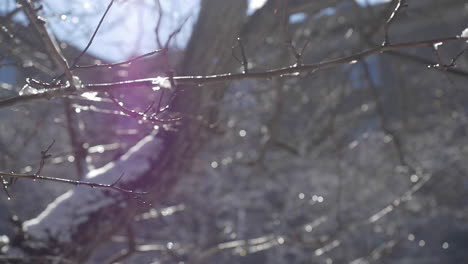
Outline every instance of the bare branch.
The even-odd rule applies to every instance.
[[[55,142],[55,140],[52,141],[52,142],[45,150],[41,151],[41,158],[39,167],[35,174],[35,175],[39,175],[41,172],[45,164],[47,159],[51,157],[50,153],[49,155],[48,153],[50,149],[51,149]]]
[[[262,72],[237,73],[227,73],[214,75],[198,76],[175,76],[171,78],[176,85],[187,84],[193,84],[198,85],[223,82],[228,81],[252,79],[269,79],[273,77],[284,77],[306,72],[313,72],[333,68],[343,64],[349,63],[361,60],[371,55],[394,51],[407,48],[422,47],[429,47],[437,43],[464,42],[468,40],[468,37],[453,36],[455,37],[440,38],[436,39],[402,43],[377,47],[349,56],[339,58],[313,64],[294,65],[286,67],[274,69]],[[155,83],[159,82],[161,77],[150,78],[108,83],[89,84],[85,85],[78,91],[64,87],[53,88],[34,94],[18,96],[2,100],[0,100],[0,108],[3,108],[26,103],[42,99],[48,99],[67,96],[75,94],[79,94],[91,91],[109,91],[115,88],[124,88],[153,87]]]
[[[158,18],[157,23],[155,28],[156,40],[157,44],[160,49],[161,49],[166,45],[163,45],[161,40],[160,33],[160,29],[164,13],[161,5],[160,0],[155,0],[156,6],[157,4],[158,14]]]
[[[77,66],[75,66],[79,61],[84,54],[86,53],[93,42],[95,37],[101,26],[108,12],[112,6],[114,2],[114,0],[111,0],[108,5],[97,26],[95,30],[92,35],[92,36],[87,45],[83,50],[73,61],[72,66],[71,64],[71,69],[73,69]]]
[[[148,194],[145,192],[140,192],[129,190],[116,186],[115,187],[115,183],[111,184],[106,184],[96,183],[85,181],[72,180],[68,179],[58,178],[38,175],[36,174],[22,174],[12,173],[0,172],[0,177],[11,178],[21,179],[40,180],[49,181],[68,184],[75,185],[75,186],[80,185],[88,186],[92,188],[103,188],[112,189],[121,192],[129,194],[139,194],[137,195]]]
[[[145,111],[141,112],[140,112],[126,108],[123,103],[123,102],[118,101],[111,93],[108,93],[109,97],[114,103],[115,106],[121,111],[127,115],[135,119],[140,120],[152,122],[152,123],[160,125],[169,124],[173,124],[178,121],[179,121],[183,118],[180,117],[176,118],[162,119],[158,117],[158,113],[164,112],[158,108],[157,112],[152,114],[147,114],[147,113],[152,107],[154,103],[154,101]]]
[[[406,157],[405,151],[402,140],[399,134],[390,127],[389,123],[384,111],[382,99],[378,90],[378,89],[373,80],[369,69],[369,65],[364,61],[362,62],[364,70],[367,81],[369,84],[369,88],[373,98],[376,104],[376,113],[381,122],[381,128],[383,132],[387,135],[391,137],[391,140],[396,151],[399,163],[409,169],[409,174],[417,173],[417,169],[410,163]]]
[[[7,189],[15,180],[23,178],[24,179],[39,180],[43,180],[64,183],[75,185],[85,185],[94,188],[107,188],[130,194],[147,194],[144,192],[139,192],[128,190],[122,188],[117,186],[120,181],[124,175],[124,172],[113,184],[103,184],[84,181],[72,180],[67,179],[44,176],[39,175],[43,169],[47,159],[52,156],[48,153],[56,141],[54,140],[45,150],[41,151],[41,158],[39,167],[37,171],[33,174],[23,174],[0,172],[0,179],[2,180],[1,185],[2,183],[4,189],[9,199],[10,196]],[[5,178],[11,179],[11,182],[5,182]]]
[[[45,20],[37,15],[37,11],[33,7],[33,3],[29,0],[17,0],[21,5],[26,15],[38,33],[42,41],[45,46],[48,53],[56,63],[60,66],[72,88],[73,86],[73,76],[71,72],[67,61],[61,53],[60,49],[56,42],[48,32],[45,26]]]
[[[167,50],[172,39],[178,34],[179,34],[183,27],[186,23],[190,17],[190,15],[185,18],[176,30],[175,30],[169,35],[167,40],[164,46],[164,50]]]
[[[232,54],[235,59],[240,63],[242,64],[243,68],[243,72],[244,74],[248,73],[248,62],[245,51],[244,45],[241,38],[239,36],[237,39],[237,45],[232,47]],[[241,60],[235,56],[234,52],[234,48],[237,46],[239,46],[240,52],[241,52],[242,60]]]
[[[146,57],[152,56],[152,55],[160,53],[164,51],[164,49],[158,49],[153,51],[152,51],[139,56],[137,56],[128,60],[122,61],[123,62],[111,63],[98,64],[84,65],[76,65],[75,68],[85,69],[103,67],[108,67],[106,68],[113,67],[123,65],[127,65],[131,64],[131,63]]]
[[[397,1],[396,5],[394,9],[387,20],[386,21],[384,25],[384,40],[382,44],[382,46],[385,46],[390,44],[389,41],[389,29],[396,16],[401,9],[405,6],[405,0],[397,0]]]

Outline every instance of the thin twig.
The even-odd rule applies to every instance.
[[[456,65],[456,61],[468,50],[468,48],[466,48],[464,49],[457,54],[456,56],[452,58],[451,63],[447,66],[451,67],[454,67]]]
[[[156,43],[157,43],[159,48],[161,49],[166,45],[163,45],[161,40],[160,33],[160,29],[162,21],[163,15],[164,15],[163,10],[161,5],[160,0],[155,0],[158,10],[158,18],[157,23],[155,29],[156,39]]]
[[[188,15],[182,22],[176,30],[175,30],[169,35],[167,40],[164,46],[164,49],[167,50],[172,39],[178,34],[179,34],[183,27],[186,23],[190,17],[190,15]]]
[[[0,176],[0,184],[1,184],[4,191],[6,195],[8,200],[11,200],[11,196],[8,190],[8,187],[13,184],[13,182],[11,178],[9,181],[5,180],[6,179],[2,176]]]
[[[52,156],[48,153],[56,141],[54,140],[45,150],[41,151],[41,158],[39,166],[37,171],[33,174],[24,174],[0,172],[0,179],[2,180],[1,184],[3,185],[4,190],[9,198],[11,197],[7,191],[7,187],[12,184],[15,180],[23,178],[27,179],[38,180],[44,180],[77,185],[85,185],[94,188],[107,188],[130,194],[147,194],[144,192],[138,192],[124,189],[117,186],[120,181],[123,177],[124,173],[112,184],[102,184],[84,181],[72,180],[67,179],[44,176],[40,175],[46,163],[46,160]],[[9,178],[11,181],[7,182],[6,183],[5,178]]]
[[[22,174],[12,173],[0,172],[0,177],[11,178],[21,179],[40,180],[56,182],[74,185],[83,185],[88,186],[94,188],[104,188],[111,189],[125,193],[130,194],[148,194],[145,192],[140,192],[124,189],[119,187],[114,184],[106,184],[96,183],[85,181],[72,180],[68,179],[58,178],[33,174]]]
[[[389,29],[396,16],[399,11],[401,11],[401,8],[405,6],[405,0],[397,0],[396,6],[392,12],[389,17],[384,24],[384,40],[382,44],[382,46],[390,45],[389,44]]]
[[[438,50],[438,46],[441,46],[437,43],[433,45],[432,44],[431,49],[433,53],[436,58],[437,61],[440,66],[444,65],[444,64],[441,57],[439,52]]]
[[[298,52],[296,47],[293,42],[293,40],[289,33],[289,17],[290,17],[288,0],[282,0],[281,5],[281,20],[280,24],[284,40],[284,42],[287,47],[293,55],[296,60],[296,64],[301,64],[301,59],[302,55]]]
[[[83,50],[73,61],[72,66],[71,64],[71,69],[73,69],[77,66],[76,65],[84,54],[86,53],[93,42],[95,37],[101,26],[107,14],[114,2],[114,0],[111,0],[108,5],[97,26],[95,30],[92,35],[92,36],[87,45]]]
[[[35,175],[39,175],[41,172],[44,166],[45,166],[46,160],[50,158],[52,156],[49,154],[48,153],[54,144],[55,142],[55,140],[52,141],[52,142],[45,150],[41,151],[41,158],[39,167],[35,174]]]
[[[373,80],[369,69],[369,65],[364,61],[362,63],[364,68],[366,79],[369,84],[369,88],[372,96],[376,104],[376,112],[377,116],[380,120],[382,130],[386,136],[390,136],[398,158],[400,164],[408,169],[410,174],[417,173],[417,169],[407,160],[404,147],[403,142],[399,134],[391,128],[389,124],[388,119],[385,114],[382,99],[377,87]]]
[[[237,45],[233,46],[232,49],[232,55],[243,67],[243,72],[244,74],[248,73],[248,61],[246,55],[244,46],[241,38],[239,36],[237,39]],[[240,52],[241,52],[242,60],[241,60],[235,55],[234,50],[235,46],[239,46]]]
[[[86,69],[90,68],[105,67],[113,67],[123,65],[130,64],[135,61],[139,60],[146,57],[152,56],[152,55],[160,53],[164,51],[164,49],[159,49],[144,54],[130,59],[125,61],[114,63],[95,64],[87,65],[76,65],[75,68]]]
[[[447,71],[449,68],[454,67],[455,67],[456,62],[464,53],[468,48],[466,48],[462,50],[456,55],[452,58],[450,64],[445,64],[443,61],[439,51],[439,46],[441,46],[441,44],[437,43],[432,46],[432,49],[431,49],[437,61],[437,64],[431,64],[427,66],[430,68],[436,68],[443,71]]]
[[[29,20],[33,25],[36,30],[45,46],[48,53],[52,58],[60,67],[64,73],[72,88],[73,86],[73,76],[68,65],[68,63],[65,58],[61,53],[60,49],[56,42],[48,32],[45,26],[45,20],[37,15],[37,11],[33,8],[31,0],[17,0],[21,5],[25,13]]]
[[[125,114],[135,119],[140,120],[152,122],[152,123],[160,125],[169,124],[173,124],[182,119],[181,117],[176,118],[162,119],[158,117],[158,113],[164,112],[159,109],[156,113],[152,114],[147,114],[147,113],[154,103],[151,104],[145,111],[141,112],[140,112],[126,108],[123,103],[119,101],[110,93],[108,93],[109,97],[114,103],[115,106],[121,111]]]
[[[462,37],[457,36],[453,37],[402,43],[378,47],[361,52],[353,55],[330,60],[314,64],[310,64],[296,65],[259,72],[246,74],[240,73],[227,73],[215,75],[199,76],[174,76],[173,79],[177,85],[184,84],[206,84],[213,83],[236,80],[255,79],[269,79],[273,77],[283,77],[291,74],[295,75],[304,72],[313,72],[333,68],[340,65],[361,60],[369,56],[382,53],[406,48],[421,47],[427,47],[439,42],[443,43],[468,41],[468,37]],[[86,88],[92,90],[99,91],[107,88],[132,86],[131,87],[146,85],[151,87],[156,78],[148,78],[144,79],[104,84],[93,84],[85,85]]]

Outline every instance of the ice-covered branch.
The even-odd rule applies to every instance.
[[[33,4],[30,0],[18,0],[17,2],[21,5],[26,15],[33,26],[38,33],[42,42],[46,48],[49,55],[54,62],[63,70],[66,77],[69,82],[73,85],[73,75],[71,72],[67,61],[63,55],[58,45],[55,40],[45,27],[45,21],[42,17],[38,16],[37,11],[34,9]]]
[[[94,189],[87,186],[77,186],[57,198],[37,217],[25,222],[23,226],[25,231],[35,240],[43,241],[54,241],[62,246],[74,246],[69,244],[91,233],[97,238],[91,240],[95,242],[109,235],[111,231],[118,228],[119,220],[129,213],[132,218],[131,212],[126,206],[125,196],[111,194],[106,188]],[[123,171],[126,176],[119,181],[123,185],[139,180],[148,173],[155,159],[159,157],[163,149],[163,141],[153,134],[143,138],[124,155],[119,159],[100,168],[89,172],[86,177],[86,181],[111,184],[119,179]],[[85,225],[89,225],[86,234],[80,228]],[[110,215],[109,208],[115,208]]]
[[[358,61],[375,54],[399,50],[407,48],[422,47],[430,47],[437,43],[464,42],[468,40],[468,37],[460,36],[444,38],[411,42],[382,46],[367,50],[348,56],[313,64],[299,64],[281,68],[273,69],[261,72],[237,73],[227,73],[214,75],[194,76],[177,76],[171,77],[173,81],[176,85],[193,84],[203,85],[204,84],[215,83],[238,80],[255,79],[269,79],[273,77],[282,77],[307,72],[313,72],[333,68],[348,63]],[[124,88],[153,87],[162,77],[156,77],[150,78],[108,83],[87,84],[83,85],[78,91],[64,87],[50,88],[39,93],[19,96],[6,99],[0,101],[0,108],[10,107],[16,105],[27,103],[41,99],[48,99],[93,91],[109,91],[116,88]]]

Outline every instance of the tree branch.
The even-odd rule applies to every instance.
[[[384,24],[384,40],[382,44],[382,46],[390,45],[389,44],[389,31],[390,27],[396,16],[401,10],[405,5],[405,0],[397,0],[397,2],[394,9]]]
[[[252,79],[269,79],[273,77],[284,77],[292,74],[294,75],[305,72],[313,72],[333,68],[345,64],[361,60],[371,55],[394,51],[407,48],[424,47],[429,47],[437,43],[462,42],[467,41],[468,37],[453,36],[455,37],[440,38],[436,39],[402,43],[377,47],[360,52],[353,55],[330,60],[323,62],[312,64],[295,65],[261,72],[237,73],[227,73],[214,75],[196,76],[174,76],[172,79],[176,85],[185,85],[189,84],[198,85],[223,82],[228,81]],[[41,99],[48,99],[61,97],[93,91],[105,92],[117,88],[151,87],[161,82],[161,78],[168,78],[166,77],[158,77],[154,78],[150,78],[108,83],[86,84],[77,91],[73,89],[68,89],[68,87],[58,87],[45,90],[40,90],[38,93],[13,97],[8,99],[0,100],[0,109],[31,102]]]
[[[86,53],[93,42],[95,37],[101,26],[108,12],[112,6],[114,2],[114,0],[111,0],[108,5],[98,24],[91,37],[88,43],[81,53],[75,58],[71,66],[71,69],[73,69],[77,66],[76,65],[84,54]]]
[[[81,181],[59,178],[51,177],[34,174],[20,174],[12,173],[0,172],[0,177],[14,178],[19,179],[42,180],[62,183],[74,185],[83,185],[88,186],[92,188],[106,188],[111,189],[125,193],[130,194],[146,194],[146,192],[140,192],[129,190],[124,189],[117,186],[118,181],[112,184],[103,184],[86,181]]]
[[[48,53],[52,58],[55,63],[63,70],[66,77],[72,87],[74,86],[73,81],[73,76],[71,72],[67,61],[62,54],[55,40],[51,36],[48,32],[45,26],[45,21],[39,16],[37,14],[36,10],[34,9],[30,0],[17,0],[21,5],[26,15],[38,33]]]

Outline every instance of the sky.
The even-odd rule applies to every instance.
[[[123,1],[117,0],[109,12],[98,34],[89,50],[91,54],[108,61],[119,61],[157,49],[154,30],[156,26],[155,15],[156,10],[154,0]],[[105,1],[81,0],[43,0],[45,15],[48,19],[48,23],[53,33],[62,41],[69,43],[78,48],[84,48],[109,2]],[[175,40],[176,46],[183,47],[190,35],[191,29],[197,17],[199,0],[160,0],[165,14],[161,29],[161,36],[167,36],[179,26],[182,20],[189,16],[187,23]],[[249,0],[248,15],[263,6],[266,0]],[[0,8],[15,8],[14,0],[1,0]],[[358,0],[362,5],[386,2],[391,0]],[[71,16],[73,10],[74,15],[77,9],[81,12],[76,16]],[[25,18],[20,15],[16,18],[25,22]]]
[[[100,34],[91,48],[90,52],[98,56],[111,61],[116,61],[123,60],[135,55],[149,52],[156,49],[154,30],[156,26],[155,15],[154,0],[142,0],[135,4],[130,1],[126,1],[122,3],[118,3],[113,6],[106,20],[106,24],[112,24],[113,21],[123,21],[123,25],[116,29],[110,31],[106,30],[102,30],[103,34]],[[161,34],[164,39],[179,26],[182,21],[189,15],[189,19],[175,40],[178,47],[183,47],[190,36],[191,29],[197,17],[199,0],[162,0],[161,4],[165,13],[163,22],[161,28]],[[69,30],[62,30],[57,26],[55,30],[58,36],[67,42],[72,43],[77,46],[82,47],[86,45],[86,38],[75,38],[67,32]],[[81,8],[85,7],[90,10],[97,9],[103,13],[108,1],[74,0],[81,3]],[[265,4],[266,0],[250,0],[248,13],[250,14]],[[66,13],[68,6],[64,1],[56,0],[46,0],[58,10],[62,10]],[[85,21],[86,25],[95,25],[100,15]],[[124,36],[116,43],[116,34]],[[149,8],[141,8],[141,4]],[[124,21],[121,17],[125,17]],[[138,47],[135,47],[137,42]],[[72,23],[75,21],[68,21]]]

